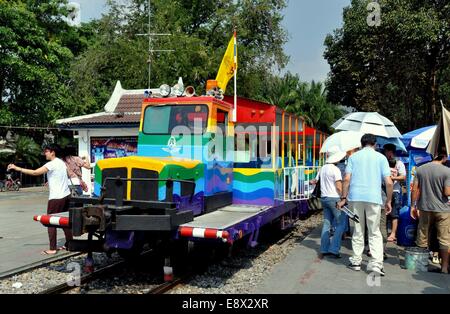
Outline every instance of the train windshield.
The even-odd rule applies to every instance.
[[[143,127],[144,134],[153,135],[170,135],[177,126],[186,127],[194,134],[202,134],[206,132],[208,117],[208,107],[205,105],[163,105],[159,106],[150,106],[145,109]]]

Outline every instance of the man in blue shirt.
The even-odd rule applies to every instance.
[[[343,187],[343,196],[341,200],[338,204],[338,208],[342,208],[348,200],[350,208],[360,217],[361,223],[355,224],[352,240],[353,255],[350,259],[350,268],[357,271],[361,270],[362,256],[364,249],[364,243],[365,221],[367,225],[370,251],[372,256],[367,269],[384,277],[383,260],[383,238],[380,230],[381,206],[383,206],[381,185],[383,180],[385,181],[387,198],[386,203],[386,215],[390,214],[392,210],[391,204],[393,188],[393,183],[388,161],[385,156],[375,151],[376,137],[371,134],[367,134],[362,137],[361,142],[363,149],[350,157],[348,161]]]

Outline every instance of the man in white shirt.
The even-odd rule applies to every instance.
[[[70,195],[69,183],[66,165],[62,160],[57,157],[61,153],[61,148],[56,144],[49,144],[44,149],[44,154],[48,162],[43,166],[35,170],[32,170],[19,167],[13,164],[8,165],[7,171],[14,170],[27,175],[36,176],[47,174],[49,190],[49,199],[47,209],[47,213],[49,215],[68,211]],[[49,227],[48,232],[50,244],[50,250],[43,251],[43,254],[52,255],[57,254],[57,235],[56,228]],[[68,241],[72,240],[72,233],[70,229],[63,229],[65,234],[66,242],[66,246]],[[64,250],[67,247],[63,246]]]

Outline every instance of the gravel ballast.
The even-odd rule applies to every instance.
[[[265,234],[265,239],[254,249],[248,248],[240,249],[229,257],[223,258],[207,267],[205,271],[167,293],[174,294],[247,294],[255,287],[270,273],[274,266],[283,260],[295,248],[299,246],[305,237],[322,223],[322,213],[317,213],[304,220],[300,220],[296,222],[292,230],[281,238],[273,239],[270,234]],[[162,282],[156,271],[147,268],[155,268],[156,266],[146,262],[144,266],[128,265],[122,268],[113,274],[106,275],[102,278],[96,279],[72,290],[67,293],[76,294],[146,294]],[[71,275],[74,267],[81,272],[81,277],[86,274],[83,270],[83,264],[87,255],[83,254],[39,268],[0,281],[0,294],[30,294],[37,293],[66,282],[71,279]],[[93,253],[96,269],[118,262],[122,259],[115,253],[110,257],[103,253]]]
[[[311,231],[321,225],[322,221],[322,214],[318,213],[303,221],[297,221],[292,231],[286,236],[287,238],[277,243],[267,244],[262,244],[254,249],[244,250],[235,256],[229,257],[218,263],[210,266],[204,274],[195,276],[192,280],[170,291],[171,294],[247,294],[263,280],[270,272],[274,266],[286,258],[289,253],[296,247],[302,245],[301,242]]]

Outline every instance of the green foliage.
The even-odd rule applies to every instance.
[[[42,149],[33,139],[28,137],[20,136],[17,141],[14,145],[15,152],[15,160],[20,161],[32,166],[35,166],[39,164],[40,156],[42,153]]]
[[[367,24],[367,8],[368,0],[352,0],[351,5],[344,9],[344,24],[325,40],[326,49],[325,56],[331,67],[328,84],[328,97],[330,101],[355,108],[361,111],[377,111],[390,118],[401,130],[405,131],[436,122],[439,111],[439,100],[450,103],[449,79],[450,57],[450,2],[443,0],[428,1],[414,0],[380,0],[381,10],[381,25],[373,28]]]
[[[0,161],[3,161],[3,163],[9,162],[20,163],[24,163],[33,167],[39,165],[40,159],[42,152],[41,148],[32,138],[24,136],[15,136],[11,141],[7,143],[6,148],[12,152],[9,152],[0,154]]]
[[[83,50],[87,45],[76,29],[68,26],[62,18],[67,12],[64,6],[67,0],[16,1],[0,1],[0,124],[29,126],[38,125],[52,125],[55,119],[72,114],[73,110],[69,95],[69,69],[74,56]]]
[[[322,83],[313,81],[310,83],[301,82],[298,76],[288,73],[283,77],[272,77],[269,85],[261,99],[272,104],[279,105],[287,111],[302,116],[308,125],[326,131],[330,131],[330,126],[338,119],[342,116],[343,112],[335,105],[327,101],[327,91]]]
[[[283,46],[287,39],[287,35],[281,24],[282,18],[280,11],[286,6],[285,0],[243,0],[239,1],[227,0],[214,1],[210,0],[152,0],[152,33],[171,33],[169,37],[163,36],[153,38],[153,49],[173,49],[174,52],[153,53],[150,60],[152,64],[151,83],[153,88],[165,83],[174,84],[181,75],[187,84],[195,86],[198,92],[203,92],[207,80],[215,78],[226,47],[236,26],[238,32],[239,60],[238,86],[240,96],[255,97],[261,93],[267,82],[267,78],[274,68],[283,68],[287,63],[288,59],[283,50]],[[77,103],[78,113],[86,113],[101,110],[111,93],[118,79],[126,89],[140,89],[148,86],[148,37],[136,35],[148,32],[148,0],[131,0],[125,3],[111,0],[109,13],[99,20],[90,23],[95,32],[95,41],[73,64],[71,75],[73,80],[70,86],[74,93],[73,101]],[[232,92],[233,84],[229,84],[228,93]]]

